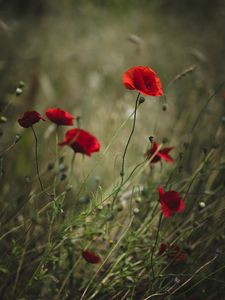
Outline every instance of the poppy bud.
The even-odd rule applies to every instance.
[[[117,211],[119,211],[119,212],[123,210],[123,206],[122,205],[118,205],[120,206],[117,206]]]
[[[142,198],[141,197],[137,197],[135,200],[135,202],[139,204],[140,202],[141,204]]]
[[[165,111],[167,110],[168,104],[166,103],[164,103],[162,107],[162,110]]]
[[[137,207],[133,209],[133,212],[136,216],[140,211]]]
[[[126,174],[124,172],[120,172],[120,176],[122,177]]]
[[[24,91],[20,88],[16,88],[16,96],[20,96],[23,92]]]
[[[154,136],[149,136],[149,141],[152,143],[154,139]]]
[[[26,85],[25,84],[23,81],[20,81],[19,84],[19,88],[23,89],[22,88]]]
[[[204,209],[206,206],[205,202],[199,202],[198,206],[200,210]]]
[[[103,210],[103,206],[101,205],[100,204],[97,208],[98,211],[102,211]]]
[[[7,122],[7,118],[5,116],[1,116],[0,119],[0,123],[3,124]]]
[[[15,144],[19,142],[22,137],[20,134],[16,134],[14,142]]]
[[[145,98],[144,97],[140,97],[139,100],[139,105],[145,102]]]

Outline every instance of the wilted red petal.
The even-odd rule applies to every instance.
[[[58,144],[61,146],[67,145],[69,146],[77,153],[81,153],[90,156],[92,153],[97,152],[100,150],[100,142],[92,135],[88,132],[82,129],[78,128],[73,128],[75,129],[68,130],[63,141]]]
[[[169,246],[165,243],[161,243],[159,247],[158,255],[160,256],[160,255],[164,254],[168,247]]]
[[[61,108],[51,108],[46,111],[46,116],[47,116],[49,120],[58,125],[65,125],[69,126],[73,125],[73,123],[74,117],[69,114],[69,113],[65,111],[60,109]]]
[[[169,259],[175,262],[181,262],[186,261],[188,257],[186,253],[177,245],[170,245],[165,243],[161,243],[159,247],[158,255],[163,255],[165,253],[168,259]]]
[[[161,148],[158,155],[167,162],[170,163],[174,162],[173,161],[172,157],[168,154],[174,147],[172,146],[173,147],[169,147],[162,149]]]
[[[41,120],[45,121],[45,119],[36,111],[29,111],[25,112],[22,118],[18,119],[18,121],[19,125],[23,127],[23,128],[27,128],[30,127]]]
[[[150,68],[146,66],[136,66],[129,69],[125,72],[124,73],[122,79],[124,86],[128,89],[134,89],[138,91],[142,94],[149,96],[160,96],[163,94],[161,81],[159,77],[157,77],[157,75],[155,71]]]
[[[82,253],[83,258],[89,263],[93,264],[97,264],[101,262],[101,260],[99,256],[92,252],[87,250],[83,250]]]
[[[172,157],[168,154],[174,147],[169,147],[161,149],[157,152],[158,147],[159,149],[159,144],[155,142],[154,141],[151,148],[147,150],[146,154],[151,161],[149,162],[151,163],[155,163],[161,160],[162,159],[168,163],[172,163],[173,161]],[[151,158],[153,155],[154,157],[151,159]]]

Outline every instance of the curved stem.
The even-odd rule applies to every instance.
[[[56,129],[55,142],[55,160],[56,164],[55,166],[55,170],[56,174],[55,172],[54,184],[53,188],[54,200],[56,197],[56,188],[58,175],[59,167],[59,159],[58,144],[59,140],[58,135],[58,130],[59,126],[57,125]]]
[[[121,189],[124,184],[125,171],[125,159],[128,148],[130,142],[135,129],[136,122],[137,110],[139,102],[139,98],[140,94],[139,92],[138,95],[136,99],[134,113],[134,117],[133,122],[132,129],[130,134],[126,145],[124,151],[122,159],[121,172],[120,170],[121,181],[118,188],[116,188],[116,190],[111,193],[114,194],[113,199],[112,206],[112,208],[118,195]]]
[[[73,152],[72,159],[71,158],[70,172],[70,179],[72,177],[73,173],[73,168],[75,160],[76,154],[77,153]]]
[[[38,155],[38,141],[37,136],[33,127],[32,125],[31,128],[33,132],[35,140],[35,155],[36,169],[38,178],[42,191],[45,192],[44,189],[41,179],[39,170]]]
[[[122,163],[120,175],[121,175],[121,185],[123,184],[125,173],[125,159],[128,148],[130,142],[135,129],[136,121],[137,111],[139,100],[140,93],[138,93],[138,95],[136,99],[134,112],[134,116],[132,129],[130,134],[126,145],[124,151],[122,159]]]

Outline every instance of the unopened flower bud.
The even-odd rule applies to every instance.
[[[153,143],[154,137],[155,136],[149,136],[149,140],[152,144]]]
[[[133,212],[135,215],[139,213],[140,211],[137,207],[133,209]]]
[[[14,144],[15,142],[15,144],[19,142],[22,137],[20,134],[16,134]]]
[[[23,81],[20,81],[19,84],[19,88],[23,89],[22,88],[26,85],[25,84]]]
[[[145,102],[145,98],[141,96],[139,99],[139,105]]]
[[[166,111],[168,106],[167,103],[164,103],[162,107],[162,110],[165,111]]]
[[[200,210],[204,209],[206,205],[205,202],[201,201],[203,202],[199,202],[198,206]]]
[[[22,94],[23,92],[24,91],[20,88],[16,88],[16,96],[18,96]]]
[[[135,200],[136,203],[141,203],[142,199],[141,197],[137,197]]]
[[[5,116],[1,116],[0,119],[0,124],[6,123],[7,122],[7,118]]]
[[[101,205],[100,204],[97,208],[98,211],[102,211],[103,210],[103,206]]]

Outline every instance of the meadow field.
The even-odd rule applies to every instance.
[[[0,299],[37,300],[41,299],[108,300],[114,299],[125,300],[169,299],[190,300],[225,300],[225,138],[225,1],[179,0],[117,0],[19,1],[0,1],[0,268]]]

